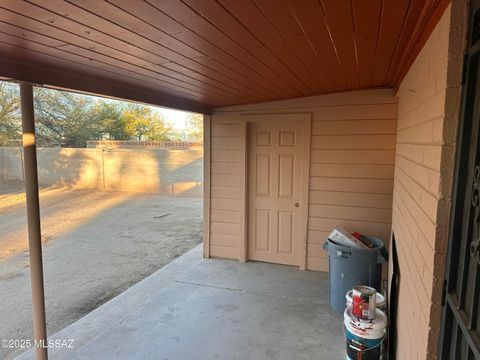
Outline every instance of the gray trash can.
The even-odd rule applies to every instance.
[[[329,258],[329,292],[331,306],[337,313],[343,313],[346,306],[345,294],[356,285],[365,285],[373,287],[381,292],[381,282],[382,264],[387,261],[388,255],[385,249],[384,244],[381,240],[374,237],[367,237],[375,244],[375,248],[369,249],[358,249],[339,245],[328,238],[323,247],[328,252]]]

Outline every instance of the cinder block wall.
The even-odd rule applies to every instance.
[[[461,69],[463,50],[463,38],[464,5],[457,3],[447,9],[405,77],[398,90],[398,118],[392,225],[394,231],[399,260],[400,278],[397,324],[397,359],[436,359],[441,313],[441,296],[447,246],[448,222],[454,162],[455,141],[459,107]]]
[[[37,152],[38,162],[39,184],[43,186],[67,186],[77,188],[89,188],[107,190],[139,192],[149,192],[181,195],[202,196],[203,172],[203,149],[175,150],[116,149],[110,150],[94,149],[52,148],[39,148]],[[9,181],[23,181],[22,158],[21,148],[0,148],[0,180]]]
[[[22,152],[21,148],[12,148],[10,147],[6,148],[0,147],[0,179],[2,183],[6,183],[10,181],[23,181],[23,172],[22,163],[23,159]]]
[[[241,216],[241,185],[244,180],[239,177],[242,164],[241,143],[245,141],[246,134],[242,130],[242,114],[269,114],[312,113],[312,129],[310,159],[308,234],[307,241],[307,268],[311,270],[328,271],[328,258],[322,246],[331,230],[338,225],[350,230],[379,237],[387,243],[390,236],[396,130],[397,104],[392,89],[382,89],[341,93],[257,104],[215,109],[211,119],[211,169],[210,256],[239,259],[243,244]]]

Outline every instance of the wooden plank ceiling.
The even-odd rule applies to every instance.
[[[393,86],[397,85],[448,4],[447,0],[105,0],[0,0],[0,77],[10,78],[200,112],[208,112],[215,107],[307,96],[358,89]]]

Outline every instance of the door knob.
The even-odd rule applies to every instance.
[[[299,207],[299,203],[297,203],[299,202],[295,203],[295,207]]]

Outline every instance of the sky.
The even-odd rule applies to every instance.
[[[186,129],[187,127],[186,122],[186,118],[187,112],[170,109],[165,108],[153,107],[151,108],[159,112],[166,121],[167,122],[171,124],[174,129]]]
[[[171,124],[173,129],[183,130],[188,128],[186,119],[188,112],[166,108],[159,107],[145,104],[147,106],[158,112],[167,123]],[[106,101],[119,102],[126,102],[126,100],[114,99],[99,96],[91,95],[86,96],[91,96],[96,99],[101,98],[105,99]]]

